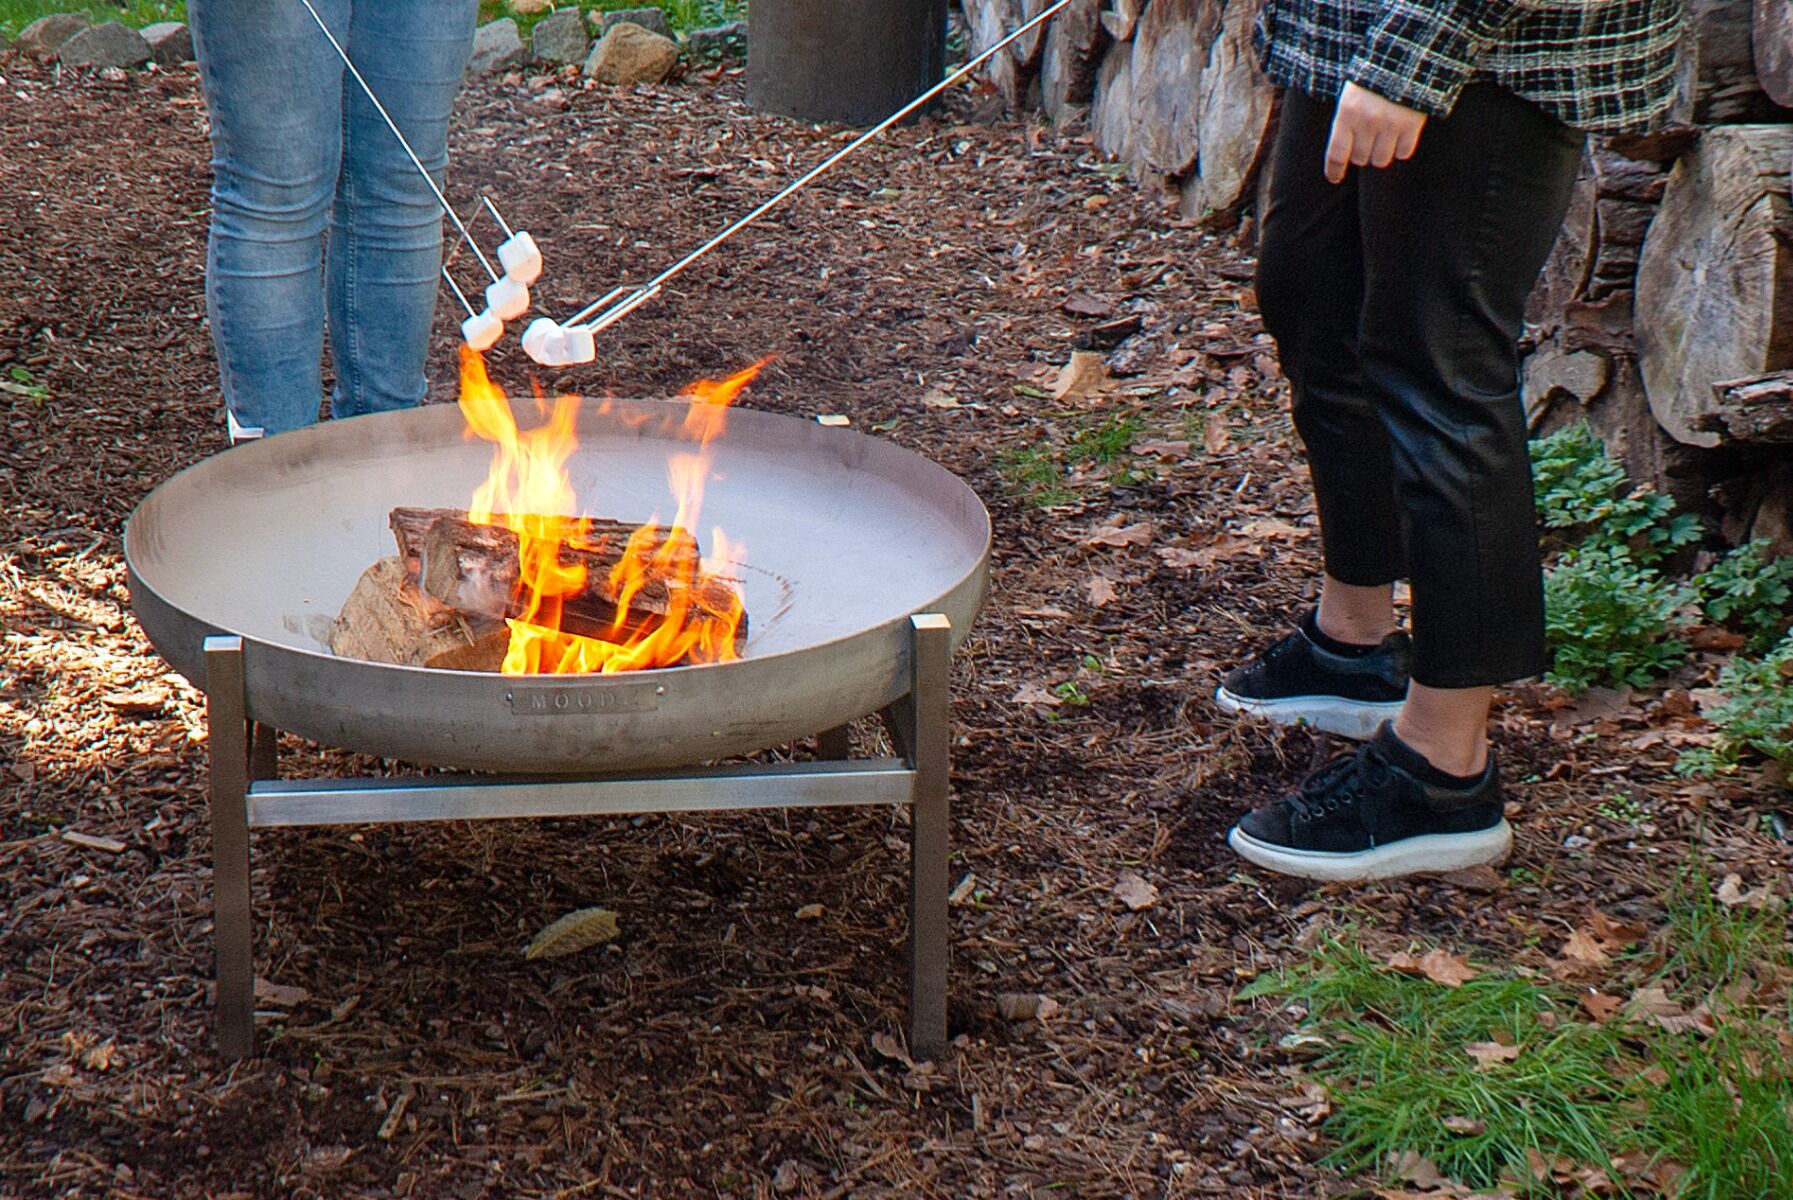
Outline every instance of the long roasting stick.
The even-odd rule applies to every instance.
[[[619,288],[570,317],[562,326],[575,326],[583,322],[593,334],[607,328],[659,294],[666,283],[818,179],[844,159],[966,77],[990,59],[1067,7],[1074,0],[1057,0],[1053,4],[875,126],[651,280],[631,292]]]

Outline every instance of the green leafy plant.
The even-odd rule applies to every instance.
[[[1757,654],[1767,651],[1786,631],[1788,602],[1793,598],[1793,557],[1770,558],[1768,541],[1757,540],[1735,548],[1693,581],[1701,596],[1701,606],[1709,618],[1749,638],[1749,649]]]
[[[1690,514],[1675,514],[1673,500],[1652,490],[1631,487],[1622,464],[1612,458],[1584,422],[1530,443],[1536,501],[1540,519],[1547,529],[1568,531],[1565,536],[1572,544],[1627,548],[1636,562],[1654,564],[1673,551],[1696,541],[1700,535],[1699,521]]]
[[[30,401],[35,407],[41,407],[48,401],[50,393],[47,386],[36,379],[32,372],[20,365],[14,365],[9,370],[6,378],[0,378],[0,392],[18,396]]]
[[[1676,634],[1686,625],[1682,613],[1695,601],[1694,591],[1667,581],[1655,567],[1638,564],[1628,547],[1584,544],[1564,552],[1545,578],[1547,638],[1555,653],[1548,681],[1576,695],[1595,685],[1640,686],[1653,681],[1686,660],[1687,646]]]
[[[1716,745],[1687,750],[1678,757],[1677,769],[1682,775],[1707,776],[1736,769],[1748,753],[1760,754],[1793,773],[1793,636],[1788,637],[1764,659],[1735,658],[1723,668],[1715,689],[1722,699],[1705,709],[1704,715],[1717,733]]]

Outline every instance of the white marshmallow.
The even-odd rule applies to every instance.
[[[542,255],[531,235],[525,231],[518,231],[498,247],[498,256],[506,276],[526,286],[534,284],[543,270]]]
[[[565,365],[588,363],[595,359],[595,338],[592,330],[588,327],[572,326],[563,328]]]
[[[466,344],[477,352],[482,352],[492,347],[504,333],[504,322],[488,310],[462,321],[461,330]]]
[[[488,310],[501,321],[512,321],[523,315],[530,308],[530,296],[527,286],[507,276],[489,285],[485,293]]]
[[[559,361],[564,354],[566,347],[565,332],[559,324],[550,318],[543,317],[535,320],[526,329],[521,340],[524,351],[531,359],[542,365],[560,365]]]

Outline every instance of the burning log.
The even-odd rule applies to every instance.
[[[499,670],[507,650],[509,630],[502,622],[469,620],[420,594],[411,580],[401,557],[393,556],[381,560],[363,573],[333,625],[329,645],[336,656],[395,665],[491,672]]]
[[[508,524],[475,524],[464,509],[394,508],[389,518],[399,553],[365,572],[333,628],[331,650],[342,656],[407,665],[466,670],[498,670],[505,660],[512,621],[541,620],[522,585],[521,538]],[[573,637],[620,643],[640,638],[672,618],[699,625],[730,620],[740,601],[729,580],[702,576],[700,550],[693,536],[682,530],[591,519],[574,538],[558,543],[557,563],[581,583],[557,599],[557,630]],[[738,655],[748,633],[743,613],[731,636]],[[613,583],[613,577],[631,575],[636,582]],[[635,571],[617,571],[629,559]]]

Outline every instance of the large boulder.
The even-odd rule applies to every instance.
[[[108,22],[79,31],[62,44],[57,56],[63,64],[73,67],[104,68],[125,68],[139,66],[152,60],[153,53],[149,44],[137,30],[116,22]]]
[[[635,25],[669,39],[675,36],[665,12],[657,7],[641,7],[591,13],[591,19],[597,33],[601,36],[617,26],[626,23]]]
[[[557,11],[541,19],[532,30],[531,46],[535,59],[559,65],[579,63],[586,57],[591,42],[583,13],[577,7]]]
[[[194,60],[193,38],[188,26],[179,22],[159,22],[143,27],[141,34],[150,47],[156,63],[163,67],[170,67]]]
[[[652,32],[640,26],[625,22],[613,26],[593,48],[585,64],[584,73],[603,84],[653,83],[665,79],[677,63],[679,52],[677,44],[669,38]]]
[[[528,52],[523,43],[516,22],[509,17],[498,19],[479,27],[476,31],[466,70],[469,75],[476,77],[490,75],[527,62]]]
[[[72,37],[90,26],[90,19],[83,13],[53,13],[31,22],[20,33],[17,46],[20,52],[45,60],[55,58],[63,45]]]

